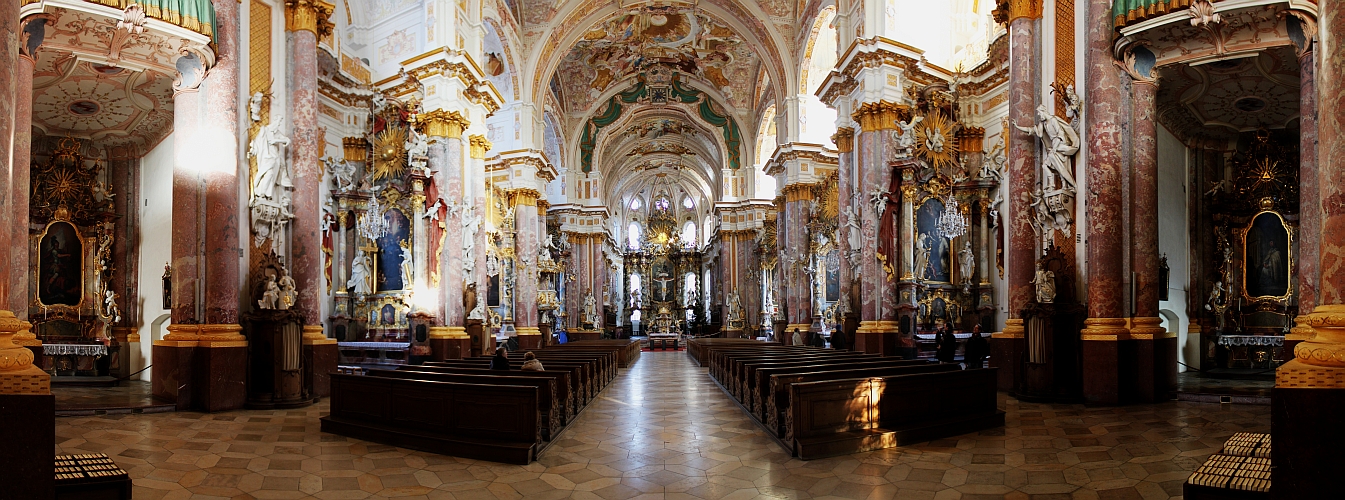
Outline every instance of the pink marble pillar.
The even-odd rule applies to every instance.
[[[1315,51],[1309,49],[1299,51],[1300,77],[1300,118],[1299,221],[1299,254],[1296,260],[1298,280],[1298,307],[1299,318],[1305,319],[1317,305],[1320,274],[1319,264],[1322,221],[1322,207],[1319,201],[1318,168],[1318,122],[1317,91],[1315,79]],[[1311,334],[1311,328],[1304,332],[1294,332]]]
[[[729,297],[728,293],[735,289],[733,268],[735,264],[733,257],[734,232],[729,231],[721,231],[720,236],[718,262],[719,274],[718,279],[720,288],[724,291],[723,300],[716,304],[720,311],[723,328],[727,330],[729,326],[728,321],[730,316]],[[781,306],[784,307],[785,295],[781,295]]]
[[[235,325],[239,323],[240,266],[239,257],[242,253],[239,236],[238,121],[238,83],[239,59],[238,2],[215,0],[215,14],[219,30],[215,37],[216,63],[208,73],[198,97],[203,105],[213,154],[223,156],[217,159],[229,168],[209,171],[201,175],[204,182],[204,219],[209,226],[204,233],[205,304],[203,323],[215,325]]]
[[[465,315],[462,299],[464,289],[463,274],[463,257],[461,210],[452,210],[445,221],[444,238],[439,261],[440,267],[438,271],[440,278],[439,290],[441,304],[440,321],[445,326],[460,328],[464,326]],[[436,137],[429,151],[429,165],[435,176],[435,183],[444,202],[448,204],[464,204],[462,175],[464,158],[463,143],[458,133],[458,137]]]
[[[16,62],[15,79],[13,154],[13,169],[11,179],[11,209],[13,221],[10,243],[9,291],[4,308],[12,311],[20,319],[28,318],[30,253],[29,240],[29,207],[30,189],[33,87],[34,56],[29,52],[30,47],[22,47]],[[21,26],[31,23],[45,23],[45,19],[25,21]]]
[[[202,272],[199,252],[200,242],[200,226],[201,182],[195,162],[197,153],[188,147],[176,147],[174,151],[171,266],[172,274],[172,292],[171,324],[179,326],[201,323],[197,293]],[[197,135],[199,127],[197,117],[205,101],[196,89],[186,89],[174,92],[174,133],[177,140],[184,141]],[[174,333],[170,333],[164,338],[170,340]],[[189,340],[191,334],[187,333],[183,340]],[[155,377],[160,376],[156,370]]]
[[[792,185],[784,190],[786,196],[785,217],[787,248],[786,253],[792,260],[785,263],[789,266],[784,270],[787,276],[788,307],[786,314],[790,335],[796,328],[803,332],[807,332],[812,322],[813,310],[810,278],[805,270],[809,263],[809,236],[807,227],[810,215],[808,212],[812,195],[810,187],[806,185]]]
[[[298,287],[296,306],[307,326],[323,325],[321,306],[325,280],[322,263],[321,216],[321,173],[318,154],[319,144],[323,140],[318,129],[317,50],[316,32],[305,29],[295,29],[287,33],[289,61],[288,87],[290,96],[289,109],[291,165],[294,185],[293,198],[294,218],[292,222],[291,249],[288,265]]]
[[[522,189],[513,193],[513,202],[515,210],[515,247],[514,322],[521,346],[535,348],[540,340],[540,332],[538,328],[539,317],[537,307],[538,283],[539,275],[536,265],[536,261],[539,251],[539,216],[537,206],[538,192]]]
[[[877,246],[880,230],[880,214],[875,211],[872,205],[863,205],[857,209],[859,213],[863,245],[860,251],[860,299],[857,305],[861,322],[856,337],[856,349],[871,353],[881,353],[883,328],[882,320],[887,319],[883,309],[883,290],[895,285],[885,272],[878,257]],[[854,156],[858,173],[857,186],[868,186],[872,189],[888,185],[890,174],[884,175],[885,169],[880,161],[882,148],[880,135],[890,133],[885,130],[866,130],[858,134]],[[869,194],[860,194],[862,199]]]
[[[1322,2],[1319,20],[1320,32],[1318,47],[1322,74],[1332,76],[1317,83],[1319,141],[1318,146],[1318,200],[1322,210],[1319,258],[1320,284],[1317,307],[1345,305],[1345,272],[1339,271],[1345,264],[1345,138],[1345,79],[1338,77],[1345,73],[1345,44],[1339,36],[1345,32],[1345,6],[1338,2]]]
[[[863,205],[853,206],[855,187],[855,181],[853,177],[854,161],[854,129],[842,126],[833,137],[838,152],[837,207],[840,219],[838,223],[838,244],[840,261],[839,280],[841,293],[849,296],[849,304],[858,304],[855,296],[851,294],[855,277],[851,265],[851,251],[849,233],[850,229],[845,215],[852,210],[862,210]]]
[[[0,152],[12,152],[16,145],[14,141],[17,128],[28,127],[28,123],[15,123],[19,117],[16,94],[20,84],[18,80],[23,77],[19,70],[20,65],[17,40],[21,40],[20,33],[19,10],[20,2],[16,0],[0,0],[0,40],[7,40],[0,54]],[[11,204],[11,196],[7,196],[11,189],[11,177],[15,169],[14,157],[11,153],[0,156],[0,192],[7,195],[0,195],[0,231],[7,235],[12,233],[11,226],[14,222]],[[10,279],[0,280],[0,297],[6,301],[5,308],[12,307],[9,301],[11,286]],[[0,262],[10,262],[10,245],[0,245]]]
[[[1016,125],[1027,125],[1035,123],[1035,109],[1037,105],[1036,74],[1040,64],[1040,56],[1036,48],[1037,20],[1029,17],[1019,17],[1012,20],[1009,28],[1010,44],[1009,87],[1010,129],[1001,132],[1008,135],[1008,161],[1007,172],[1008,192],[1005,217],[1007,228],[1005,247],[1006,281],[1008,292],[1008,315],[1011,324],[1005,328],[1007,334],[1020,336],[1023,332],[1020,312],[1036,295],[1032,283],[1037,255],[1037,238],[1033,230],[1030,196],[1037,182],[1036,138],[1012,128]]]
[[[1132,269],[1139,277],[1134,316],[1138,318],[1158,318],[1159,287],[1164,285],[1158,281],[1159,264],[1157,211],[1158,207],[1157,184],[1157,142],[1156,99],[1157,87],[1156,82],[1136,80],[1133,84],[1132,158],[1131,231],[1131,247]]]
[[[1083,391],[1086,402],[1100,404],[1116,404],[1121,398],[1119,342],[1127,336],[1123,294],[1124,257],[1122,179],[1125,117],[1124,83],[1112,53],[1113,28],[1110,16],[1111,0],[1089,0],[1087,22],[1085,136],[1087,163],[1086,215],[1087,253],[1087,318],[1082,333]]]

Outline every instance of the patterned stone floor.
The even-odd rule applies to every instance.
[[[533,465],[513,466],[434,455],[319,433],[319,418],[326,410],[325,403],[301,410],[106,415],[58,418],[58,453],[101,452],[111,455],[133,475],[137,500],[197,498],[375,498],[388,497],[484,499],[623,498],[715,499],[722,498],[1025,498],[1167,498],[1180,495],[1182,481],[1235,431],[1269,432],[1269,407],[1176,402],[1115,408],[1028,404],[1001,396],[1009,424],[1004,428],[897,449],[807,462],[791,459],[682,352],[645,352],[635,366],[620,375]]]

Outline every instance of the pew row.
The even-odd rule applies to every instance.
[[[417,450],[468,458],[523,465],[533,462],[539,449],[544,424],[539,411],[539,392],[536,386],[491,385],[338,374],[331,374],[332,391],[329,415],[321,418],[321,431]]]

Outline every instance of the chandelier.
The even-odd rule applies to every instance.
[[[360,219],[357,228],[360,235],[370,240],[376,240],[386,235],[389,228],[389,223],[383,215],[383,210],[376,194],[374,194],[368,204],[365,215]]]
[[[944,211],[939,217],[936,222],[936,228],[944,237],[950,240],[966,234],[967,224],[966,218],[962,215],[958,205],[957,199],[950,193],[946,202]]]

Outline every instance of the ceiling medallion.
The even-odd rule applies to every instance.
[[[101,109],[101,105],[95,101],[87,100],[77,100],[67,104],[67,110],[72,114],[78,116],[89,116],[97,114]]]
[[[1248,96],[1237,99],[1233,104],[1233,107],[1243,112],[1254,113],[1262,111],[1268,107],[1268,103],[1263,98],[1255,96]]]

